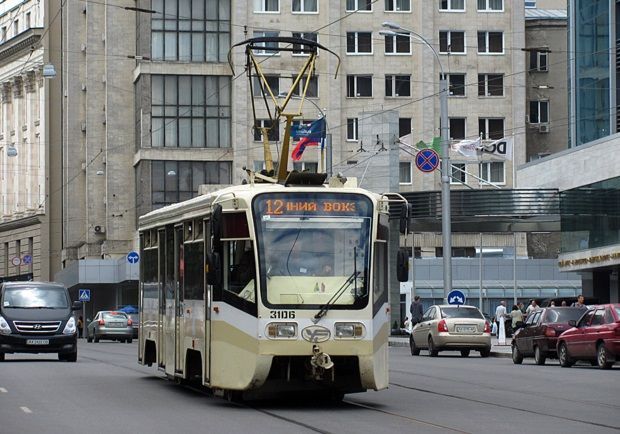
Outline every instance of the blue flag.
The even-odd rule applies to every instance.
[[[308,125],[298,124],[300,125],[293,125],[291,129],[291,134],[294,139],[299,139],[299,141],[292,152],[292,158],[296,161],[301,158],[306,146],[318,146],[326,136],[326,125],[325,118],[323,117],[312,122]]]

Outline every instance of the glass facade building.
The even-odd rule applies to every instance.
[[[616,66],[614,49],[619,34],[615,18],[617,6],[614,0],[569,0],[570,29],[569,42],[570,52],[574,53],[570,66],[570,84],[571,88],[570,115],[570,146],[575,147],[617,132],[616,113]]]

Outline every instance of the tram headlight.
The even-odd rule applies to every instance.
[[[363,337],[365,329],[363,323],[335,323],[335,339],[359,339]]]
[[[297,325],[294,323],[271,323],[267,325],[267,336],[272,339],[293,339],[297,337]]]

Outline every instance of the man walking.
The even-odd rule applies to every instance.
[[[420,300],[420,296],[416,295],[410,307],[411,317],[411,327],[413,328],[417,323],[421,322],[423,315],[423,308],[422,303]]]
[[[585,303],[585,299],[583,295],[579,294],[578,297],[577,302],[573,303],[572,306],[573,307],[577,307],[583,309],[587,309],[587,307]]]

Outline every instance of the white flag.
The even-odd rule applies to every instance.
[[[482,151],[505,159],[512,160],[513,158],[513,144],[514,140],[513,137],[506,137],[487,144],[482,145]]]
[[[463,140],[451,145],[451,148],[456,151],[457,151],[466,157],[477,157],[477,151],[481,146],[481,139],[477,138],[476,140]]]

